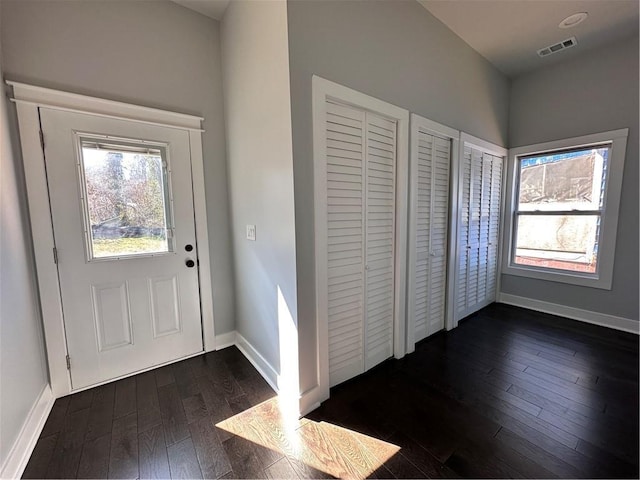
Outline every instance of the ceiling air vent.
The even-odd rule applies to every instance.
[[[578,43],[575,37],[571,37],[571,38],[547,47],[541,49],[537,51],[537,52],[540,57],[544,57],[558,52],[574,46]]]

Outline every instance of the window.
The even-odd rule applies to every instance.
[[[81,157],[80,174],[83,185],[84,207],[86,222],[85,230],[89,259],[112,259],[161,254],[173,251],[171,229],[166,161],[164,160],[165,150],[163,146],[137,145],[126,143],[108,142],[105,137],[80,137]]]
[[[511,194],[507,204],[512,207],[506,223],[506,244],[503,273],[608,289],[611,287],[618,210],[626,145],[627,129],[599,134],[513,149],[510,153],[509,177],[512,183]]]

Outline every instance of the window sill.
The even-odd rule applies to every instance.
[[[547,269],[532,267],[524,265],[519,265],[509,264],[502,268],[502,274],[530,278],[580,286],[607,290],[611,290],[612,282],[612,278],[606,278],[601,274],[582,274],[579,272],[568,272],[552,271]]]

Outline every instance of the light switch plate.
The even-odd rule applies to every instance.
[[[256,225],[247,225],[246,228],[246,236],[248,240],[255,241],[256,239]]]

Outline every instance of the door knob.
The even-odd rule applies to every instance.
[[[187,267],[191,268],[194,267],[195,263],[193,260],[189,259],[185,262],[185,263]]]

